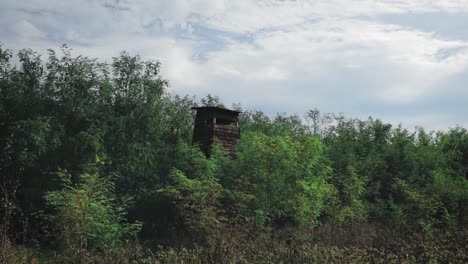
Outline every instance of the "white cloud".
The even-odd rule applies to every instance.
[[[26,38],[30,39],[35,38],[42,38],[46,36],[46,34],[40,30],[34,25],[28,21],[26,20],[22,20],[15,23],[13,28],[17,35],[22,38]]]
[[[434,12],[438,11],[451,12],[468,12],[468,3],[464,0],[447,0],[443,1],[423,0],[353,0],[301,1],[286,1],[264,0],[257,1],[241,0],[236,1],[229,1],[221,8],[213,9],[209,9],[206,16],[197,17],[194,21],[201,23],[211,28],[228,31],[244,33],[249,32],[255,32],[260,30],[284,28],[301,25],[315,19],[332,18],[351,18],[361,16],[375,16],[380,14],[397,13],[426,12]],[[199,13],[203,14],[203,10]]]
[[[353,69],[367,70],[371,76],[376,67],[384,67],[389,69],[395,79],[388,83],[382,83],[380,87],[365,87],[357,89],[378,89],[377,98],[384,101],[408,103],[423,95],[433,83],[458,72],[468,65],[468,50],[462,49],[441,60],[437,56],[440,51],[449,48],[468,47],[468,43],[457,41],[445,41],[434,39],[432,34],[411,30],[397,26],[378,24],[353,20],[336,20],[334,21],[324,21],[312,24],[307,27],[292,28],[288,31],[278,31],[259,34],[252,44],[246,44],[234,42],[229,44],[227,48],[210,54],[208,61],[204,66],[209,68],[218,75],[234,76],[248,80],[282,80],[300,78],[318,79],[341,67],[347,67]],[[345,89],[350,87],[341,87]]]

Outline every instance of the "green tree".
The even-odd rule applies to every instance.
[[[190,154],[188,162],[188,166],[183,166],[188,170],[184,172],[178,169],[174,168],[170,175],[170,182],[162,188],[158,190],[160,194],[171,202],[172,206],[175,206],[177,217],[182,222],[183,228],[187,230],[198,242],[209,243],[217,234],[221,225],[222,218],[220,206],[220,195],[222,188],[216,176],[218,168],[214,158],[206,158],[204,154],[197,148],[193,148],[188,150]]]
[[[46,192],[45,199],[52,212],[49,216],[50,224],[55,227],[55,232],[62,243],[65,254],[72,257],[71,261],[86,261],[86,255],[91,251],[102,251],[107,252],[115,250],[127,240],[135,238],[141,227],[141,223],[128,223],[126,220],[126,207],[131,200],[125,199],[119,201],[115,195],[114,190],[114,184],[107,178],[94,174],[84,174],[80,175],[78,183],[74,184],[71,180],[70,175],[66,172],[58,173],[62,182],[62,188],[56,191]]]
[[[327,202],[334,195],[334,188],[326,182],[330,170],[324,157],[323,146],[318,138],[309,136],[298,139],[294,139],[288,136],[268,136],[261,133],[248,132],[244,134],[238,145],[235,162],[237,176],[240,179],[235,187],[237,192],[242,192],[244,196],[253,198],[246,216],[258,223],[291,221],[301,224],[310,224],[317,223],[318,218],[323,212]]]

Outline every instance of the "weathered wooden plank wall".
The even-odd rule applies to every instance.
[[[199,145],[200,149],[207,155],[210,155],[213,143],[216,138],[224,149],[233,154],[236,141],[240,139],[239,117],[239,113],[240,112],[218,107],[196,107],[197,113],[195,123],[192,144],[195,145]]]

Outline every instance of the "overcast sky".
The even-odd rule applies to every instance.
[[[203,97],[210,93],[218,96],[228,105],[239,101],[244,109],[261,110],[271,115],[278,113],[302,114],[315,107],[324,112],[342,112],[349,116],[364,118],[372,116],[397,125],[401,122],[407,128],[422,126],[432,129],[453,127],[457,124],[468,128],[468,0],[333,0],[297,1],[193,0],[99,0],[95,1],[33,0],[0,0],[0,42],[8,49],[31,48],[41,52],[48,48],[57,49],[66,42],[76,53],[109,61],[123,50],[140,54],[143,58],[162,61],[162,76],[170,81],[171,91],[183,95],[188,94]]]

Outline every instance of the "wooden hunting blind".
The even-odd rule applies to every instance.
[[[219,107],[209,106],[204,107],[197,107],[191,108],[197,111],[196,114],[193,136],[192,145],[199,145],[200,149],[207,155],[211,154],[212,145],[216,139],[224,149],[231,153],[234,151],[235,142],[240,138],[239,117],[240,112]]]

